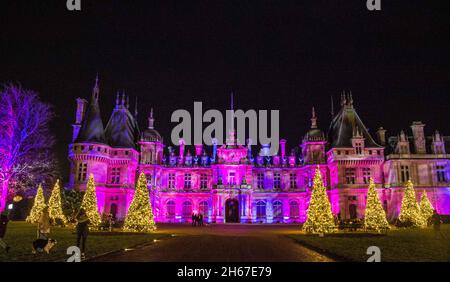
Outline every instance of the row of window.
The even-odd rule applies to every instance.
[[[77,182],[85,182],[87,178],[87,163],[79,163],[77,171]],[[345,180],[346,184],[356,184],[356,168],[352,167],[348,168],[345,168]],[[443,165],[437,165],[436,170],[437,181],[440,183],[447,183],[446,167]],[[110,184],[120,184],[121,167],[112,167],[110,175]],[[400,165],[400,182],[407,182],[410,178],[410,167],[407,165]],[[265,189],[265,174],[259,171],[256,176],[256,185],[258,189]],[[365,167],[367,168],[361,168],[362,172],[362,179],[364,184],[368,184],[372,174],[371,168]],[[192,189],[192,173],[184,173],[184,189]],[[289,189],[297,189],[297,174],[292,172],[289,176]],[[201,173],[200,176],[200,189],[208,189],[208,174]],[[281,173],[276,172],[274,174],[273,189],[281,189]],[[168,173],[168,189],[175,189],[175,173]],[[229,184],[236,185],[236,178],[234,172],[230,172],[229,179]],[[305,186],[309,186],[311,181],[307,178],[305,178]]]
[[[186,218],[190,217],[192,215],[193,211],[193,206],[191,201],[186,201],[182,203],[182,216]],[[176,205],[175,201],[171,200],[166,203],[166,217],[171,218],[175,217],[176,213]],[[202,214],[205,218],[208,217],[208,212],[209,206],[207,201],[200,201],[198,209],[198,213]]]
[[[355,145],[355,151],[357,155],[362,155],[364,151],[363,152],[363,148],[362,144],[358,143],[356,144]],[[350,155],[352,152],[352,150],[336,150],[338,156],[339,155],[343,154],[347,155]],[[376,155],[380,156],[382,151],[380,150],[368,150],[368,154],[371,155]]]
[[[107,154],[111,151],[110,150],[104,147],[97,147],[96,145],[95,150],[98,152],[102,152]],[[74,146],[74,151],[78,151],[79,150],[84,151],[86,147],[87,146],[81,145],[79,146]],[[92,151],[94,150],[94,146],[93,145],[89,145],[88,147],[88,151]],[[130,154],[130,151],[126,150],[122,152],[127,156]],[[118,155],[118,151],[116,149],[114,152],[113,150],[113,155],[116,156]]]
[[[256,204],[256,218],[259,220],[265,219],[267,214],[267,203],[264,201],[257,201]],[[273,218],[280,220],[283,218],[283,203],[277,200],[272,203]],[[297,201],[291,201],[289,204],[289,215],[291,219],[299,218],[300,207]],[[174,218],[176,214],[176,204],[174,200],[169,200],[166,204],[166,218]],[[182,203],[182,216],[186,218],[190,217],[193,212],[193,206],[191,201],[188,200]],[[205,218],[209,216],[208,209],[209,211],[209,206],[207,201],[200,201],[198,208],[198,212],[202,214]]]
[[[356,182],[356,168],[352,167],[350,168],[345,168],[345,180],[346,184],[355,184]],[[370,179],[372,176],[372,174],[371,169],[366,167],[367,168],[362,168],[362,176],[363,182],[364,184],[368,184]]]

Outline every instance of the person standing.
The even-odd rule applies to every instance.
[[[7,215],[5,212],[0,215],[0,246],[8,253],[10,249],[10,246],[2,239],[4,238],[6,233],[7,227],[9,220]]]
[[[86,243],[87,238],[89,229],[88,225],[89,223],[89,219],[87,215],[85,209],[81,208],[76,217],[77,223],[76,227],[77,237],[77,247],[80,248],[81,252],[81,259],[85,259],[85,255]]]
[[[198,222],[199,226],[203,226],[203,215],[201,212],[198,216]]]
[[[38,234],[37,238],[40,239],[45,239],[45,240],[49,239],[50,231],[50,222],[49,211],[48,207],[45,207],[43,210],[41,215],[38,221]]]
[[[196,226],[197,219],[197,215],[194,213],[192,213],[192,226]]]
[[[444,236],[441,231],[441,225],[442,221],[440,215],[434,209],[431,219],[433,226],[435,237],[438,237],[438,235],[442,238],[444,238]]]

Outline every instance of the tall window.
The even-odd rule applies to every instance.
[[[363,180],[364,184],[368,184],[371,176],[371,169],[369,168],[362,168],[363,174]]]
[[[174,189],[175,187],[175,173],[169,173],[168,176],[168,188],[170,189]]]
[[[113,167],[111,170],[111,183],[114,184],[120,184],[120,168],[118,167]]]
[[[360,143],[356,143],[355,146],[356,154],[361,155],[362,153],[362,144]]]
[[[280,189],[281,187],[281,174],[279,173],[274,173],[274,189]]]
[[[207,201],[203,201],[199,203],[199,213],[201,213],[205,219],[206,216],[207,218],[208,216],[208,203]]]
[[[405,182],[409,180],[410,178],[409,166],[405,165],[401,165],[400,168],[401,173],[400,174],[402,183],[403,182]]]
[[[262,220],[266,218],[266,203],[263,201],[258,201],[256,204],[256,216],[258,220]]]
[[[264,189],[264,173],[259,172],[258,174],[257,172],[257,188],[260,189]]]
[[[192,187],[192,177],[191,173],[185,173],[184,178],[184,188],[187,189],[191,189]]]
[[[236,185],[235,172],[229,172],[229,177],[228,181],[229,183],[227,184],[232,185]]]
[[[345,172],[346,182],[348,184],[355,184],[356,174],[356,168],[345,168]]]
[[[291,201],[290,204],[290,217],[291,219],[295,219],[299,217],[299,206],[298,202],[294,201]]]
[[[208,187],[208,175],[206,174],[201,174],[200,179],[200,189],[207,189]]]
[[[283,206],[281,201],[276,200],[273,204],[273,216],[275,220],[282,220],[283,216]]]
[[[447,183],[446,170],[444,165],[438,165],[437,167],[436,165],[437,181],[441,183]]]
[[[152,184],[152,174],[148,173],[146,175],[147,182],[147,186],[153,185]]]
[[[297,189],[297,177],[296,173],[291,173],[290,176],[290,188],[293,189]]]
[[[175,210],[176,206],[175,202],[171,200],[166,203],[166,216],[169,218],[175,217]]]
[[[191,216],[192,212],[192,203],[189,201],[185,201],[184,203],[183,201],[182,209],[182,213],[183,217],[188,218]]]
[[[86,181],[87,175],[87,163],[79,163],[78,168],[78,180],[79,182]]]

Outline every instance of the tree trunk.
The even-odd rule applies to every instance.
[[[0,212],[2,212],[6,210],[6,204],[8,192],[8,181],[2,181],[0,189]]]

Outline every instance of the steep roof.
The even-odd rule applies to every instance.
[[[91,101],[89,105],[82,123],[79,133],[75,142],[84,142],[105,143],[105,139],[103,123],[101,117],[99,105],[98,100],[99,96],[98,77],[93,90]]]
[[[125,106],[125,94],[122,97],[122,103],[119,103],[118,98],[116,102],[116,106],[113,111],[105,129],[105,135],[106,141],[110,146],[118,148],[136,148],[136,144],[139,136],[139,129],[137,121],[128,109],[128,102]]]
[[[364,139],[365,147],[382,147],[377,144],[369,133],[367,129],[357,113],[353,106],[353,101],[351,95],[347,97],[343,97],[341,104],[342,106],[340,111],[333,119],[330,126],[329,137],[330,143],[332,147],[342,147],[340,148],[352,147],[352,139],[355,134],[361,135]]]

